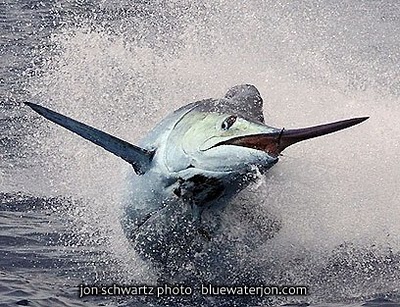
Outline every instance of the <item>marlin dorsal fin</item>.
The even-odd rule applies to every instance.
[[[222,99],[206,99],[192,104],[183,108],[194,107],[197,111],[204,112],[215,112],[223,114],[235,114],[252,121],[262,123],[264,124],[263,105],[263,101],[259,92],[254,85],[246,84],[237,85],[229,89],[228,91]]]
[[[154,155],[154,151],[150,151],[134,145],[111,135],[65,116],[46,108],[30,102],[23,102],[40,115],[53,122],[75,133],[99,146],[130,163],[138,175],[144,174],[148,170],[151,161]]]
[[[263,123],[264,123],[263,106],[263,100],[261,97],[260,93],[254,85],[248,84],[243,84],[241,85],[237,85],[229,89],[224,98],[228,99],[232,106],[230,107],[234,110],[237,110],[239,114],[241,113],[245,115],[250,119]]]

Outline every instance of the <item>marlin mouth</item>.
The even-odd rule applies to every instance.
[[[233,145],[251,148],[263,151],[274,157],[276,157],[286,148],[298,142],[332,133],[358,124],[368,119],[370,117],[362,117],[358,118],[354,118],[315,126],[296,129],[277,129],[276,132],[235,137],[212,146],[215,147],[221,145]]]

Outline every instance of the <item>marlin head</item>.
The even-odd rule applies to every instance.
[[[263,151],[273,157],[277,157],[283,150],[291,145],[301,141],[335,132],[347,128],[365,121],[369,117],[360,117],[315,126],[304,128],[287,130],[284,128],[280,129],[264,126],[264,133],[252,134],[247,134],[231,138],[220,142],[213,146],[232,145],[241,146]]]
[[[205,100],[185,114],[176,124],[168,139],[169,143],[174,145],[169,152],[169,160],[173,165],[173,161],[186,162],[195,167],[210,171],[227,172],[244,169],[254,165],[266,170],[276,163],[281,152],[291,145],[301,141],[335,132],[347,128],[365,121],[368,117],[354,118],[305,128],[295,129],[276,128],[265,124],[262,112],[262,100],[256,88],[250,85],[242,85],[231,88],[222,100]]]

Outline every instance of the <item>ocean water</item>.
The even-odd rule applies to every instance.
[[[400,306],[400,161],[400,4],[397,0],[301,1],[166,1],[2,0],[0,7],[0,306],[279,306]],[[159,282],[157,270],[137,256],[122,232],[119,222],[121,196],[126,194],[125,178],[131,167],[112,155],[41,118],[23,105],[22,101],[37,102],[134,143],[170,112],[184,104],[204,98],[222,96],[230,86],[242,83],[255,84],[263,96],[266,122],[277,127],[300,127],[357,116],[371,116],[368,121],[352,129],[290,147],[272,170],[233,201],[225,227],[237,241],[237,257],[242,260],[243,272],[256,271],[262,275],[266,285],[306,285],[310,291],[307,296],[295,297],[274,296],[262,299],[230,297],[176,297],[79,296],[79,285],[145,284],[154,286]],[[267,214],[280,223],[280,230],[272,239],[250,231],[245,216]],[[257,249],[247,250],[245,240],[257,242]]]

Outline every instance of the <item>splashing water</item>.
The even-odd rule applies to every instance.
[[[278,127],[295,128],[356,116],[372,116],[367,122],[353,129],[291,147],[267,176],[239,196],[230,207],[232,224],[241,220],[239,205],[243,200],[257,212],[267,212],[281,221],[281,229],[274,238],[260,242],[258,249],[242,255],[247,268],[257,266],[271,284],[306,284],[313,292],[306,300],[312,302],[343,302],[372,297],[378,293],[398,295],[400,253],[400,191],[399,148],[400,85],[398,73],[400,66],[399,22],[400,6],[396,1],[353,1],[333,4],[328,1],[221,1],[186,2],[182,1],[132,4],[116,1],[87,6],[85,13],[53,31],[48,48],[40,55],[46,59],[38,74],[30,78],[27,87],[30,99],[135,144],[142,136],[169,112],[187,103],[204,98],[222,96],[229,87],[243,82],[257,85],[264,99],[264,111],[267,123]],[[125,180],[131,166],[72,134],[43,120],[34,121],[35,115],[24,109],[20,109],[28,122],[35,123],[35,128],[19,128],[18,133],[24,134],[27,167],[4,168],[3,192],[22,191],[27,194],[49,197],[61,196],[79,199],[70,213],[77,232],[87,232],[100,241],[100,249],[107,250],[102,259],[111,265],[120,281],[155,282],[155,278],[130,248],[119,225],[120,205],[128,191]],[[244,226],[231,230],[233,236],[247,233]]]

